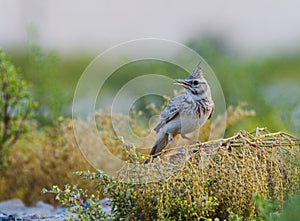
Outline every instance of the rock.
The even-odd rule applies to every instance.
[[[23,203],[21,200],[17,199],[10,199],[12,200],[3,201],[5,202],[0,202],[0,211],[3,213],[10,214],[16,216],[24,215],[27,208]]]
[[[51,205],[40,201],[33,207],[26,207],[21,200],[17,199],[8,200],[0,203],[0,221],[2,221],[1,216],[7,219],[9,215],[12,215],[13,220],[17,220],[17,218],[24,220],[29,220],[36,221],[40,220],[45,221],[61,221],[66,220],[66,216],[72,217],[76,217],[76,214],[71,213],[66,210],[66,208],[55,208]],[[103,198],[100,202],[103,211],[108,214],[111,212],[110,202],[109,198]]]
[[[55,209],[52,205],[45,203],[41,201],[38,201],[36,205],[36,208],[41,208],[51,210],[55,210]]]
[[[48,217],[41,216],[37,214],[31,214],[23,216],[20,218],[24,220],[37,221],[41,220],[44,221],[62,221],[66,220],[66,217],[63,215],[58,215],[46,216]]]
[[[101,207],[102,205],[102,210],[106,213],[108,214],[112,212],[111,211],[112,207],[110,206],[110,202],[109,198],[106,197],[104,198],[100,201]]]
[[[4,219],[5,219],[7,220],[9,215],[14,218],[10,220],[18,220],[18,218],[22,220],[31,220],[35,221],[39,220],[48,221],[61,221],[65,220],[66,216],[71,216],[75,217],[76,215],[69,212],[64,208],[60,208],[56,209],[51,205],[40,201],[35,205],[37,206],[30,207],[26,207],[21,200],[17,199],[11,199],[13,200],[9,200],[2,202],[0,202],[0,217],[0,221]]]

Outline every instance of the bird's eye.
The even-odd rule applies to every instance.
[[[197,86],[199,83],[196,79],[194,82],[193,80],[193,85]]]

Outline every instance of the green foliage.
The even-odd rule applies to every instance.
[[[27,83],[21,79],[20,75],[12,64],[8,59],[5,54],[1,49],[0,51],[0,117],[0,168],[3,168],[5,166],[7,158],[12,147],[16,142],[22,134],[26,132],[29,124],[27,120],[31,115],[37,104],[33,101],[31,93],[29,91]]]
[[[93,220],[107,220],[110,216],[104,212],[100,203],[98,202],[100,201],[99,194],[96,195],[92,194],[88,194],[87,191],[77,187],[77,185],[69,186],[71,185],[66,184],[62,190],[57,186],[53,186],[51,190],[43,189],[42,192],[45,193],[52,193],[56,194],[56,200],[59,200],[63,206],[68,207],[70,212],[76,213],[79,219],[84,221]],[[73,220],[71,219],[77,220],[76,218],[68,217],[67,220]]]
[[[34,93],[35,97],[39,102],[36,118],[41,124],[45,124],[48,120],[54,120],[54,116],[58,117],[57,115],[57,111],[60,110],[64,100],[62,98],[65,96],[62,90],[56,87],[56,83],[52,76],[53,76],[54,67],[58,60],[58,59],[54,52],[47,53],[43,52],[39,46],[33,44],[29,46],[28,61],[28,65],[27,70],[30,74],[30,79],[33,85],[38,85],[34,89]],[[50,87],[49,82],[52,82]],[[51,110],[49,109],[51,106]]]
[[[300,205],[300,196],[299,194],[297,195],[293,195],[289,196],[288,200],[287,201],[283,206],[283,210],[280,214],[280,221],[289,221],[300,220],[300,215],[299,211]]]
[[[283,206],[280,202],[267,200],[262,197],[258,195],[254,196],[256,206],[258,211],[258,216],[254,219],[257,221],[292,221],[299,220],[300,218],[299,210],[300,206],[300,198],[299,194],[295,194],[297,195],[290,195],[284,203]]]
[[[71,109],[72,101],[77,82],[91,59],[90,56],[85,56],[81,54],[77,57],[64,58],[54,51],[47,51],[42,49],[38,44],[33,43],[28,46],[28,50],[24,52],[18,51],[11,52],[13,61],[21,67],[24,72],[24,78],[31,83],[33,95],[35,100],[38,101],[37,114],[33,117],[36,119],[40,126],[47,126],[52,125],[55,120],[61,116],[67,117],[71,116]]]
[[[256,220],[267,221],[273,221],[278,220],[280,216],[279,212],[281,204],[278,202],[267,200],[262,197],[258,195],[254,195],[255,205],[258,211],[258,216],[256,219]]]
[[[273,131],[283,130],[295,134],[300,134],[299,112],[300,90],[297,83],[300,79],[300,53],[297,51],[286,54],[279,53],[268,56],[261,56],[246,58],[238,55],[221,39],[211,37],[204,39],[193,39],[186,44],[199,53],[208,63],[212,68],[222,86],[227,104],[237,105],[241,101],[246,101],[251,109],[255,109],[257,114],[254,119],[242,121],[232,127],[225,134],[230,137],[235,131],[242,129],[249,130],[257,126],[266,126]],[[86,54],[80,54],[76,57],[62,57],[52,52],[48,53],[35,45],[31,45],[27,53],[15,52],[13,58],[15,63],[24,70],[25,79],[33,84],[34,97],[40,104],[37,118],[41,125],[49,125],[60,116],[69,116],[73,96],[78,80],[86,67],[94,56]],[[102,108],[101,103],[103,97],[114,97],[124,84],[135,77],[151,73],[155,73],[175,78],[188,75],[183,70],[165,62],[148,60],[128,64],[117,70],[107,79],[98,97],[97,106]],[[160,100],[156,97],[147,96],[139,101],[141,107],[155,101],[157,105],[161,105]],[[146,118],[151,117],[145,113]],[[89,90],[87,86],[87,95]]]

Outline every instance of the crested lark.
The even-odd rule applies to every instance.
[[[193,140],[185,135],[190,133],[201,127],[212,115],[214,108],[214,103],[212,99],[210,88],[207,82],[204,77],[199,63],[193,72],[185,79],[176,79],[178,85],[184,86],[186,93],[173,98],[168,105],[161,114],[159,121],[157,125],[154,129],[157,133],[157,139],[149,154],[150,155],[155,155],[163,150],[164,147],[169,143],[170,143],[176,146],[173,140],[173,137],[179,134],[185,139],[192,141]],[[146,159],[144,163],[148,163],[150,159]]]

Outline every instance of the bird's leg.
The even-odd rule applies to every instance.
[[[171,143],[174,147],[178,147],[177,146],[174,141],[173,138],[172,134],[169,133],[168,136],[168,143]]]
[[[197,144],[201,144],[201,142],[188,137],[184,134],[181,134],[181,137],[184,139],[186,139],[193,143]]]
[[[168,134],[168,142],[171,143],[176,149],[177,146],[174,141],[173,138],[172,134]],[[186,153],[185,152],[183,148],[178,148],[178,151],[182,154]]]

